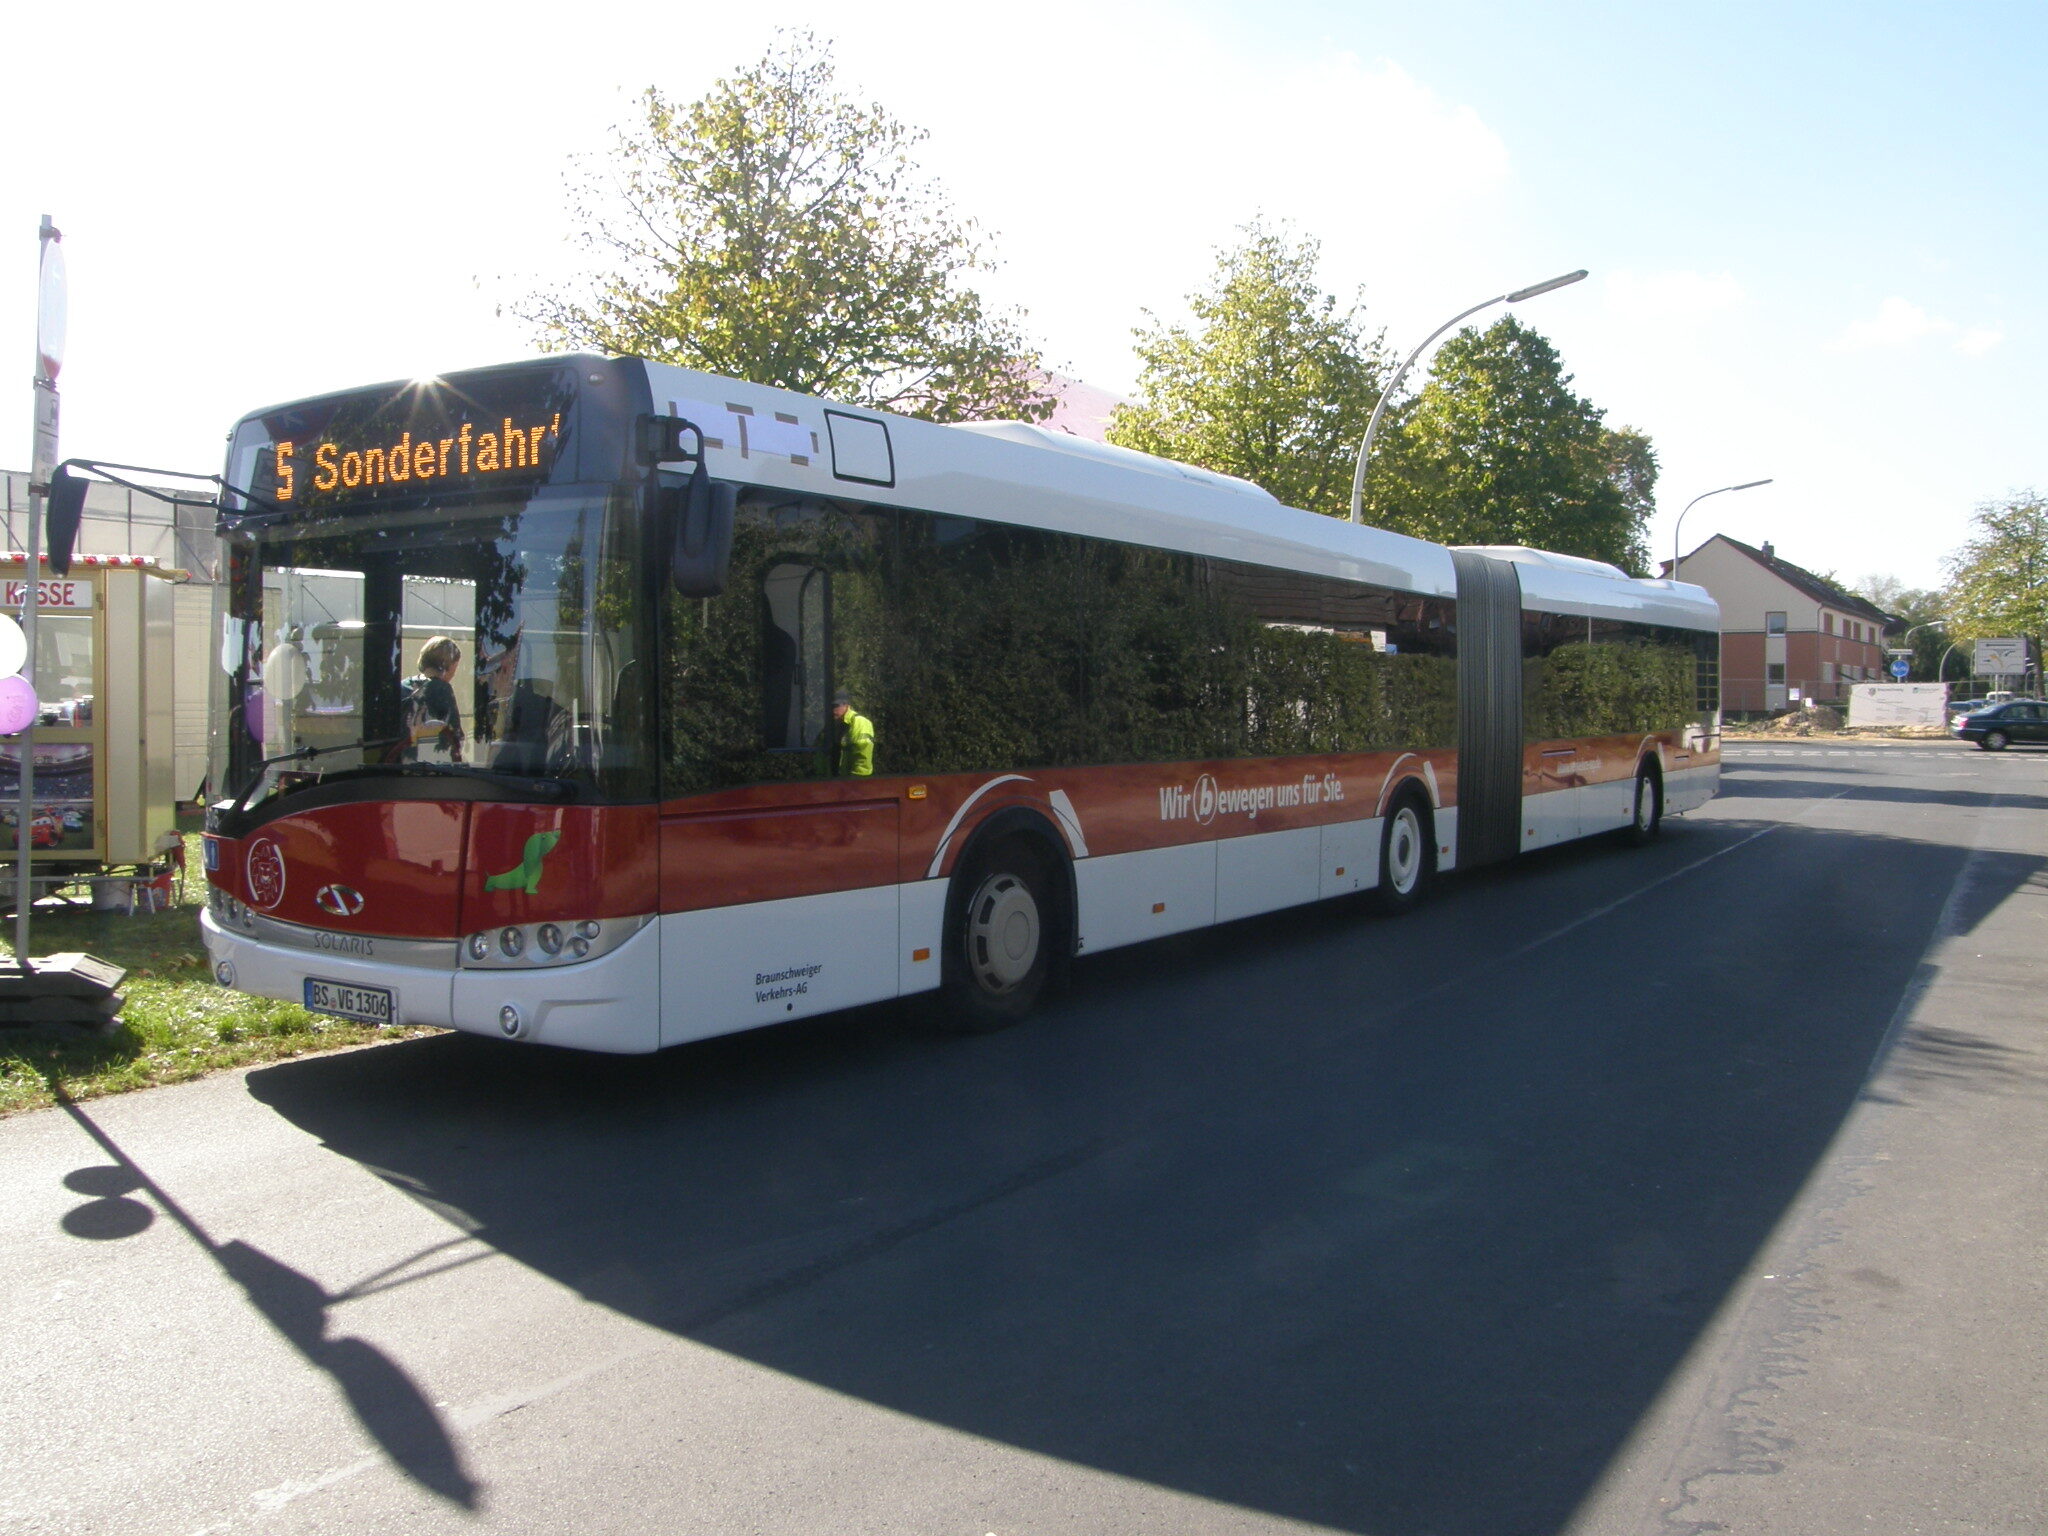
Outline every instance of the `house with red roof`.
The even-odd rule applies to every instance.
[[[1777,556],[1771,542],[1756,548],[1718,533],[1678,561],[1678,579],[1705,587],[1720,605],[1722,633],[1721,673],[1723,710],[1732,713],[1778,711],[1805,701],[1845,703],[1853,683],[1888,681],[1885,633],[1901,624],[1896,617],[1824,577]]]

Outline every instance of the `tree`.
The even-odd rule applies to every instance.
[[[1221,251],[1210,287],[1188,297],[1194,327],[1168,326],[1147,310],[1148,325],[1134,331],[1141,367],[1136,401],[1117,407],[1107,433],[1110,442],[1251,480],[1289,505],[1338,516],[1347,515],[1354,457],[1378,396],[1384,361],[1379,338],[1364,335],[1358,306],[1342,311],[1316,280],[1320,244],[1251,225],[1239,246]]]
[[[1573,392],[1556,350],[1545,338],[1506,315],[1482,333],[1465,327],[1437,352],[1426,387],[1383,422],[1368,483],[1367,520],[1377,524],[1449,544],[1523,544],[1612,562],[1636,575],[1648,571],[1647,522],[1653,507],[1657,464],[1652,442],[1641,431],[1607,429],[1603,412]]]
[[[967,279],[989,267],[970,224],[957,219],[937,186],[922,179],[909,153],[925,136],[876,105],[861,105],[836,91],[829,48],[800,31],[780,39],[757,64],[713,85],[699,101],[678,108],[652,86],[642,94],[638,119],[619,129],[607,169],[586,178],[578,198],[579,241],[595,260],[583,283],[512,305],[551,350],[587,348],[645,357],[939,421],[1001,416],[1040,419],[1053,409],[1036,349],[1025,340],[1017,317],[990,311]]]
[[[1950,578],[1943,593],[1960,639],[2018,636],[2030,640],[2036,667],[2040,664],[2042,641],[2048,637],[2048,504],[2037,491],[2013,491],[2004,500],[1982,503],[1973,517],[1974,536],[1946,562]]]

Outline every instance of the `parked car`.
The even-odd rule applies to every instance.
[[[1956,717],[1952,724],[1953,734],[1961,739],[1975,742],[1981,749],[1998,751],[2014,743],[2048,745],[2048,704],[2033,700],[2017,700],[1991,705]]]

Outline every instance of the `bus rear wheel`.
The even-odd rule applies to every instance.
[[[1054,918],[1044,860],[1023,840],[1009,840],[981,855],[955,878],[962,896],[951,920],[945,960],[944,987],[950,1018],[957,1028],[978,1033],[1004,1028],[1027,1016],[1043,990],[1051,968]]]
[[[1649,767],[1643,767],[1635,777],[1631,821],[1623,830],[1623,840],[1633,846],[1646,845],[1657,837],[1661,827],[1662,807],[1661,783]]]
[[[1388,914],[1406,911],[1421,902],[1435,873],[1433,830],[1428,812],[1412,793],[1396,800],[1383,822],[1379,878],[1373,894],[1373,906]]]

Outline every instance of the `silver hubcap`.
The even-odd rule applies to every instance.
[[[1635,814],[1636,827],[1640,831],[1646,832],[1651,828],[1655,801],[1653,790],[1648,778],[1638,778],[1636,785]]]
[[[1413,809],[1405,807],[1395,814],[1388,840],[1387,863],[1387,879],[1393,890],[1404,895],[1413,890],[1419,876],[1422,858],[1422,844],[1419,820]]]
[[[1041,945],[1040,911],[1028,885],[1013,873],[1001,872],[989,876],[975,892],[968,912],[967,945],[971,968],[982,989],[999,994],[1013,989],[1032,971]]]

